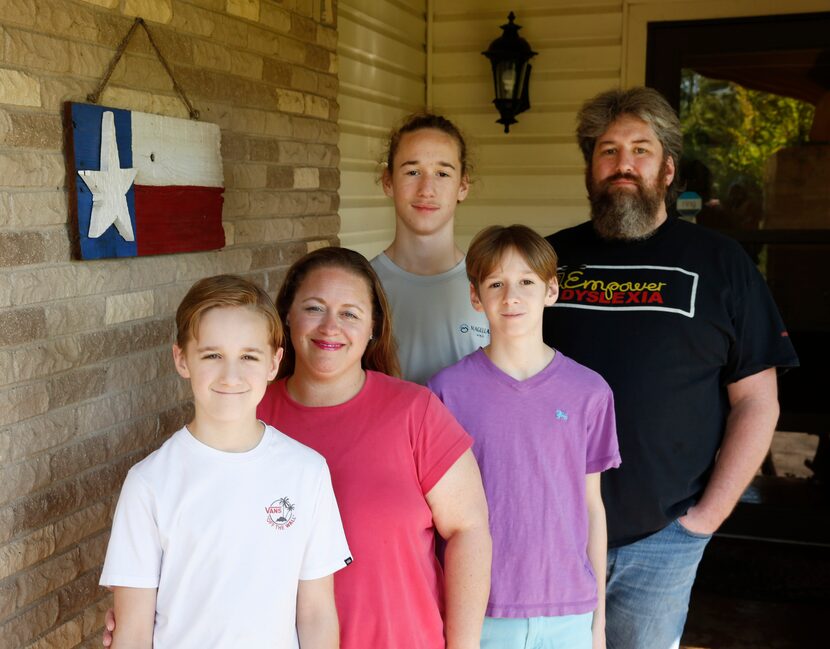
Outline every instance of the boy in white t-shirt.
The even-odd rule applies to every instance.
[[[335,648],[340,644],[332,574],[351,562],[327,466],[322,456],[256,419],[256,407],[277,371],[282,354],[282,328],[273,302],[264,291],[242,278],[226,275],[200,280],[189,290],[176,313],[177,337],[173,352],[176,370],[191,383],[196,411],[192,421],[129,471],[120,495],[100,583],[113,589],[117,624],[112,647],[197,648],[214,647]]]

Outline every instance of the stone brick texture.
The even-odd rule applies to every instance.
[[[191,418],[190,388],[174,371],[170,353],[175,307],[194,280],[218,273],[237,273],[256,281],[274,296],[288,266],[307,251],[339,242],[336,0],[0,0],[0,648],[98,647],[110,595],[97,585],[118,493],[127,470]],[[135,15],[144,18],[177,78],[204,120],[221,126],[225,195],[223,221],[228,245],[220,251],[116,260],[80,261],[72,258],[62,111],[63,101],[83,101],[96,87]],[[112,75],[101,104],[178,117],[188,116],[142,30],[138,30]]]

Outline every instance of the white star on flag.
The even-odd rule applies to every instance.
[[[135,237],[130,218],[126,195],[133,183],[137,173],[136,169],[121,169],[115,132],[114,115],[110,110],[102,115],[101,136],[100,170],[79,170],[78,173],[93,195],[93,199],[88,238],[99,238],[113,223],[121,236],[127,241],[134,241]]]

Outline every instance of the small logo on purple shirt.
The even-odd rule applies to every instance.
[[[559,409],[557,409],[555,415],[557,420],[567,421],[568,419],[568,414],[563,411]]]

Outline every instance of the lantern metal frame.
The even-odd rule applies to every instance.
[[[515,15],[511,10],[508,16],[508,23],[501,25],[502,35],[493,41],[483,55],[489,59],[492,67],[495,92],[494,103],[501,117],[495,121],[504,125],[504,132],[509,133],[509,126],[518,122],[514,117],[530,108],[529,95],[529,82],[532,67],[529,62],[532,57],[536,55],[527,41],[517,33],[522,27],[514,23]]]

